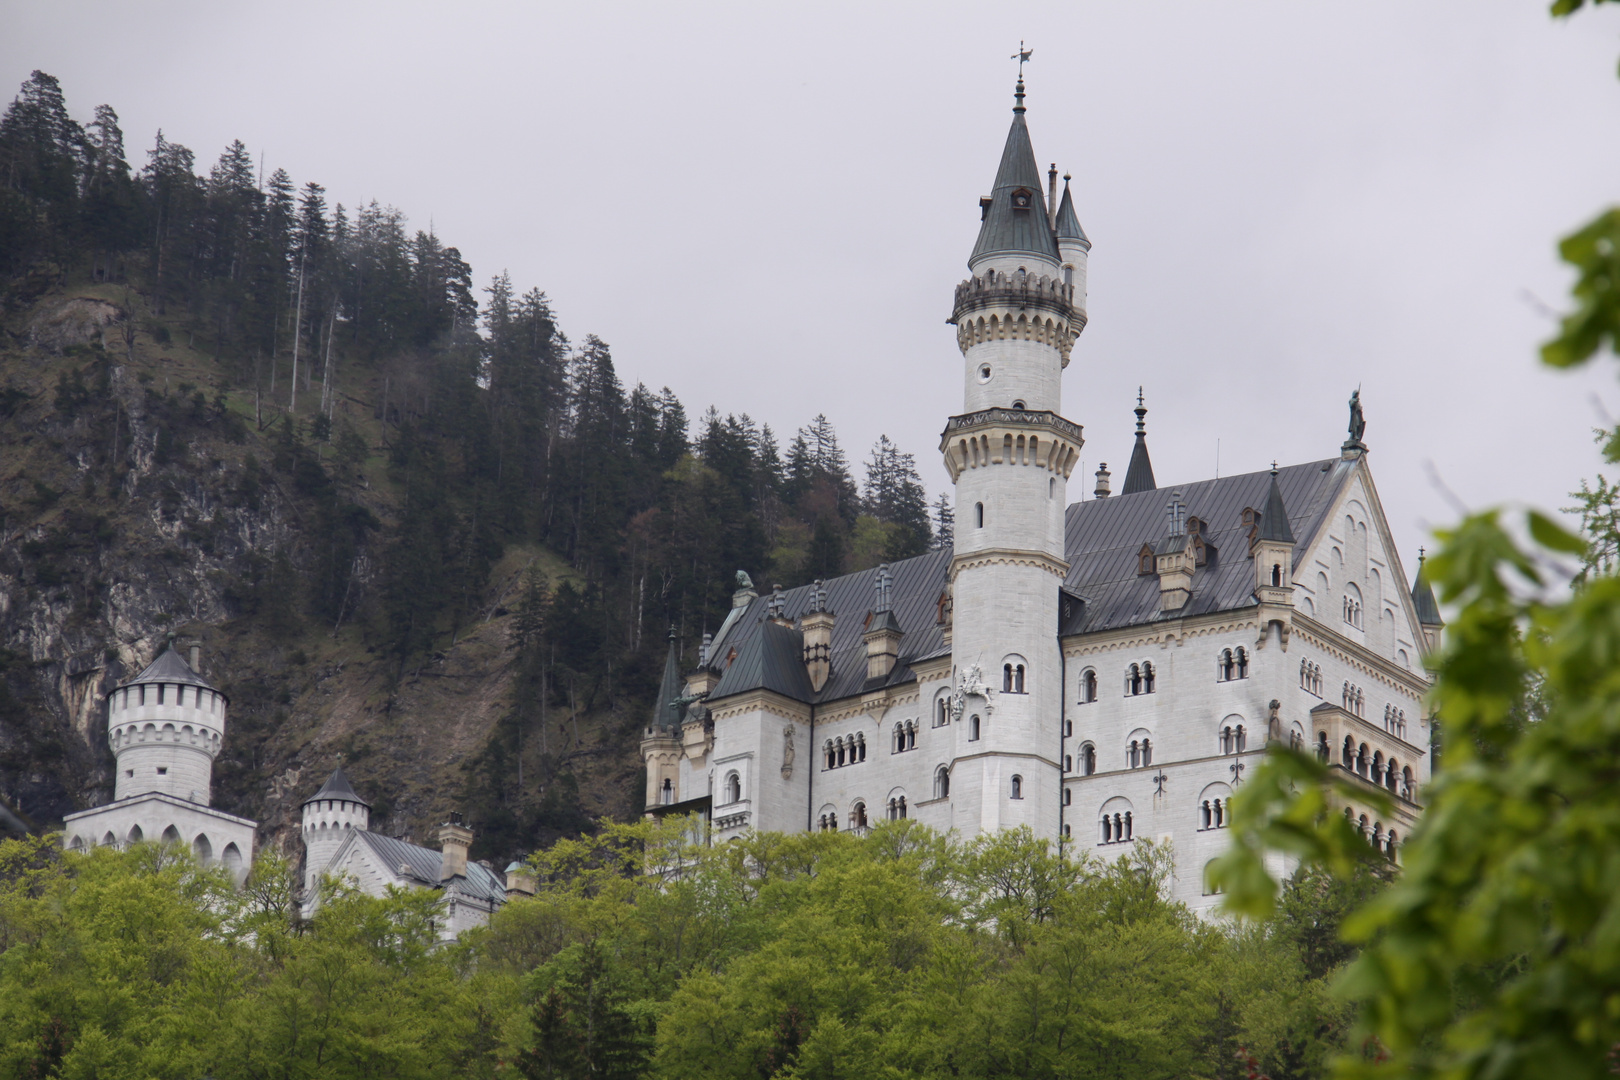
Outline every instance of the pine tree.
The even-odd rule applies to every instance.
[[[934,526],[934,546],[936,550],[948,550],[954,546],[954,507],[948,495],[942,492],[938,496],[933,506]]]

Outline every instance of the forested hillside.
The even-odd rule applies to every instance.
[[[542,291],[494,274],[483,287],[457,249],[376,200],[349,208],[278,168],[261,175],[250,148],[234,141],[203,171],[194,152],[158,131],[145,152],[127,151],[114,109],[102,104],[81,124],[54,78],[36,71],[0,120],[0,749],[0,801],[38,828],[111,794],[100,695],[148,661],[167,635],[202,644],[205,673],[231,696],[230,726],[215,777],[215,805],[262,821],[265,841],[287,843],[301,800],[338,760],[377,803],[377,829],[422,836],[427,823],[460,808],[479,835],[475,855],[504,859],[604,815],[625,818],[640,809],[641,768],[636,746],[672,625],[688,660],[727,607],[736,569],[784,587],[920,552],[949,536],[949,507],[930,508],[910,455],[881,439],[856,480],[830,420],[819,414],[785,442],[747,416],[690,415],[672,391],[622,385],[609,344],[587,333],[576,345]]]

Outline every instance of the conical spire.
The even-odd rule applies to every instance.
[[[356,803],[369,808],[371,804],[358,795],[340,765],[333,772],[322,787],[305,801],[305,805],[322,801],[332,801]]]
[[[1026,254],[1058,261],[1059,255],[1051,227],[1039,171],[1024,116],[1024,85],[1021,78],[1016,85],[1014,117],[1006,142],[979,236],[970,258],[970,266],[985,257],[996,254],[1019,255]]]
[[[1134,411],[1137,418],[1136,439],[1120,494],[1128,495],[1157,489],[1145,439],[1145,418],[1147,411],[1143,403],[1142,387],[1139,387],[1138,403]]]
[[[1261,541],[1273,541],[1291,544],[1295,542],[1278,482],[1278,471],[1274,461],[1270,474],[1270,485],[1266,501],[1263,507],[1260,531],[1257,539]]]
[[[672,730],[680,726],[680,707],[674,703],[681,695],[682,686],[680,677],[676,630],[672,625],[668,634],[669,645],[665,668],[654,707],[651,728],[656,729]]]
[[[1088,250],[1091,246],[1089,240],[1079,222],[1074,208],[1072,195],[1069,186],[1070,176],[1065,173],[1063,193],[1057,213],[1055,225],[1056,236],[1060,240],[1075,240]]]
[[[1412,598],[1419,623],[1424,626],[1444,626],[1444,621],[1439,610],[1435,595],[1428,581],[1424,566],[1425,552],[1420,548],[1419,562],[1412,589]]]

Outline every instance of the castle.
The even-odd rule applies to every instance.
[[[223,865],[240,884],[252,865],[257,823],[210,807],[212,767],[224,740],[227,697],[200,675],[199,648],[192,645],[189,663],[170,641],[164,651],[133,679],[114,688],[107,696],[108,738],[118,764],[113,802],[64,817],[64,843],[71,851],[152,841],[187,847],[201,863]],[[383,896],[389,888],[422,887],[441,892],[443,919],[437,926],[441,938],[450,939],[472,926],[481,925],[511,895],[533,895],[534,883],[520,864],[512,864],[503,876],[467,857],[474,834],[455,817],[438,828],[439,852],[370,830],[370,803],[358,794],[340,767],[302,805],[300,834],[305,850],[301,911],[308,918],[318,906],[322,876],[341,877],[372,896]]]
[[[1066,489],[1083,445],[1082,427],[1062,415],[1061,379],[1086,320],[1087,240],[1066,181],[1059,201],[1054,166],[1043,190],[1018,80],[1010,131],[950,318],[962,358],[963,412],[947,419],[939,448],[956,491],[953,548],[807,586],[760,596],[741,572],[731,611],[683,681],[673,639],[655,713],[642,741],[648,813],[701,813],[718,842],[755,830],[864,830],[877,820],[909,818],[966,836],[1019,827],[1106,858],[1145,838],[1172,845],[1175,894],[1197,910],[1212,907],[1205,867],[1226,848],[1230,797],[1270,741],[1308,748],[1367,790],[1383,789],[1396,808],[1382,817],[1365,803],[1345,801],[1342,812],[1393,860],[1416,819],[1430,767],[1423,655],[1438,646],[1442,618],[1420,570],[1409,590],[1370,471],[1359,397],[1352,398],[1349,436],[1329,457],[1161,490],[1153,477],[1140,398],[1133,454],[1119,494],[1105,465],[1097,471],[1092,499],[1070,503]]]

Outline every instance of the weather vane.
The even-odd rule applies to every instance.
[[[1022,70],[1023,64],[1029,60],[1032,55],[1033,49],[1026,49],[1021,39],[1019,51],[1009,58],[1019,60],[1019,79],[1022,80]]]

